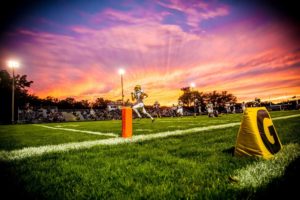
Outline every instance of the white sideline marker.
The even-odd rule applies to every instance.
[[[240,122],[234,122],[236,123],[231,123],[204,127],[200,127],[183,130],[179,130],[169,131],[151,134],[134,136],[130,139],[125,139],[121,137],[116,138],[112,138],[100,140],[80,142],[74,143],[68,143],[57,145],[49,145],[37,147],[33,147],[25,148],[19,150],[5,151],[0,151],[0,160],[7,160],[5,161],[13,160],[17,160],[26,158],[36,156],[42,155],[48,153],[61,152],[65,152],[71,150],[85,149],[100,145],[115,145],[119,144],[132,143],[160,138],[165,138],[165,137],[182,135],[192,133],[204,131],[228,128],[240,125]],[[273,118],[275,120],[286,119],[296,117],[300,117],[300,113],[295,115]]]
[[[119,135],[112,133],[106,133],[91,131],[80,130],[76,129],[62,128],[58,127],[54,127],[43,125],[33,124],[36,126],[47,128],[49,129],[60,130],[75,132],[88,133],[86,134],[102,135],[107,136],[118,137]]]

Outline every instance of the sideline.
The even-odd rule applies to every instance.
[[[130,139],[126,139],[119,137],[100,140],[80,142],[74,143],[68,143],[57,145],[49,145],[37,147],[33,147],[25,148],[19,150],[5,151],[0,151],[0,160],[10,161],[11,160],[17,160],[35,156],[39,156],[48,153],[61,152],[65,152],[71,150],[85,149],[100,145],[115,145],[129,143],[133,143],[150,140],[160,138],[165,138],[171,136],[175,136],[188,134],[197,132],[201,132],[211,130],[221,129],[228,128],[240,125],[240,122],[234,122],[236,123],[231,123],[204,127],[200,127],[183,130],[168,131],[164,132],[156,133],[145,135],[140,135],[134,136]],[[300,113],[296,115],[293,115],[274,118],[271,120],[278,120],[292,118],[296,117],[300,117]]]
[[[108,136],[117,137],[120,135],[113,133],[105,133],[99,132],[89,131],[74,129],[67,128],[55,127],[48,126],[44,125],[34,124],[32,125],[37,126],[45,128],[57,130],[61,130],[75,132],[87,133],[88,134],[101,135]]]

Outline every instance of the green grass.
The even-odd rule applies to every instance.
[[[27,147],[40,146],[54,144],[59,144],[73,142],[77,142],[89,140],[95,140],[107,138],[111,138],[108,136],[85,134],[77,132],[68,132],[61,130],[55,130],[49,129],[29,124],[27,125],[2,125],[0,131],[0,150],[10,150],[19,149]],[[78,128],[76,127],[70,127],[73,128]]]
[[[274,123],[284,148],[273,160],[269,161],[258,159],[233,157],[231,153],[232,148],[235,144],[238,127],[193,133],[187,135],[177,136],[134,143],[109,146],[97,146],[92,148],[59,153],[50,153],[40,156],[35,156],[20,160],[0,162],[2,192],[13,197],[27,197],[33,199],[185,199],[253,199],[273,196],[287,191],[297,193],[295,186],[291,183],[299,174],[300,117],[281,120],[276,120]],[[47,129],[30,125],[19,125],[15,126],[1,126],[0,135],[0,150],[10,150],[33,146],[37,147],[49,144],[58,144],[103,139],[108,137],[86,134]],[[158,119],[153,125],[149,119],[134,122],[134,135],[153,133],[236,122],[240,122],[241,114],[234,114],[210,119],[206,116],[197,117],[171,118]],[[121,126],[119,121],[105,121],[101,122],[91,122],[52,124],[46,126],[54,126],[63,125],[67,128],[104,132],[120,133]],[[243,184],[243,170],[260,165],[273,171],[276,176],[265,179],[262,183],[248,186]],[[272,117],[286,116],[300,113],[299,111],[286,111],[282,112],[270,112]],[[259,169],[252,172],[253,178],[265,175],[267,170]],[[230,177],[237,177],[237,181],[231,181]],[[275,167],[279,165],[284,168]]]
[[[0,150],[7,150],[20,149],[26,147],[34,147],[46,145],[61,144],[73,142],[87,141],[109,138],[109,136],[94,135],[76,132],[70,132],[62,130],[56,130],[48,129],[29,124],[24,125],[2,125],[0,131]],[[156,119],[155,123],[151,123],[151,119],[134,120],[133,125],[134,135],[141,135],[176,130],[184,130],[188,128],[203,127],[220,124],[225,124],[233,122],[240,122],[242,115],[240,114],[230,114],[228,115],[222,115],[218,118],[208,118],[207,116],[175,118],[166,118]],[[53,123],[45,124],[43,125],[54,127],[68,128],[72,129],[93,131],[105,133],[113,132],[113,133],[121,135],[121,120],[114,120],[112,121],[74,122],[64,123]],[[299,111],[282,111],[280,112],[271,112],[271,116],[274,117],[291,115],[300,113]]]

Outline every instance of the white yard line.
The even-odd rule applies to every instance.
[[[67,143],[58,145],[49,145],[37,147],[33,147],[25,148],[19,150],[5,151],[0,151],[0,160],[17,160],[29,157],[37,156],[42,155],[47,153],[60,152],[65,152],[71,150],[80,149],[84,149],[89,148],[100,145],[114,145],[128,143],[133,143],[143,141],[172,136],[174,136],[203,131],[217,129],[221,129],[235,126],[241,123],[232,123],[228,124],[218,125],[212,126],[195,128],[183,130],[177,130],[157,133],[144,135],[140,135],[134,136],[129,139],[125,139],[120,137],[100,140],[71,143]]]
[[[178,119],[170,120],[159,120],[158,118],[157,122],[162,123],[170,123],[170,122],[174,123],[175,122],[187,123],[190,121],[184,120],[184,121],[179,119],[177,120]]]
[[[278,120],[291,118],[300,117],[300,114],[295,114],[297,115],[293,115],[278,117],[271,119],[273,120]]]
[[[80,142],[73,143],[69,143],[57,145],[49,145],[37,147],[33,147],[25,148],[19,150],[5,151],[0,151],[0,160],[16,160],[25,158],[30,157],[42,155],[47,153],[60,152],[65,152],[70,150],[83,149],[89,148],[100,145],[114,145],[128,143],[132,143],[160,138],[163,138],[171,136],[175,136],[205,131],[212,130],[228,128],[240,125],[240,122],[231,123],[204,127],[199,127],[183,130],[178,130],[142,135],[133,136],[133,137],[129,139],[125,139],[120,137],[100,140]],[[300,114],[294,115],[282,117],[274,118],[273,120],[287,119],[294,117],[300,117]]]
[[[35,124],[33,125],[45,128],[57,130],[61,130],[73,132],[78,132],[90,134],[99,135],[110,136],[114,137],[118,137],[120,135],[113,133],[105,133],[92,131],[88,131],[75,129],[66,128],[54,127],[43,125]]]
[[[56,125],[58,126],[53,126],[58,128],[67,127],[78,127],[80,125]]]
[[[148,132],[153,130],[151,129],[135,129],[135,131],[147,131]]]

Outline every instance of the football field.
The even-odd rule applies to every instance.
[[[296,187],[293,183],[299,175],[300,137],[300,111],[282,111],[270,113],[282,144],[283,148],[273,159],[267,160],[248,158],[240,158],[232,156],[232,150],[235,145],[238,130],[243,114],[234,114],[222,115],[217,118],[209,118],[205,116],[174,118],[159,118],[152,124],[150,119],[133,120],[133,136],[130,140],[121,138],[121,120],[107,121],[77,122],[16,125],[1,125],[0,134],[1,192],[9,197],[27,197],[33,199],[182,199],[252,199],[273,196],[287,191],[296,193]]]

